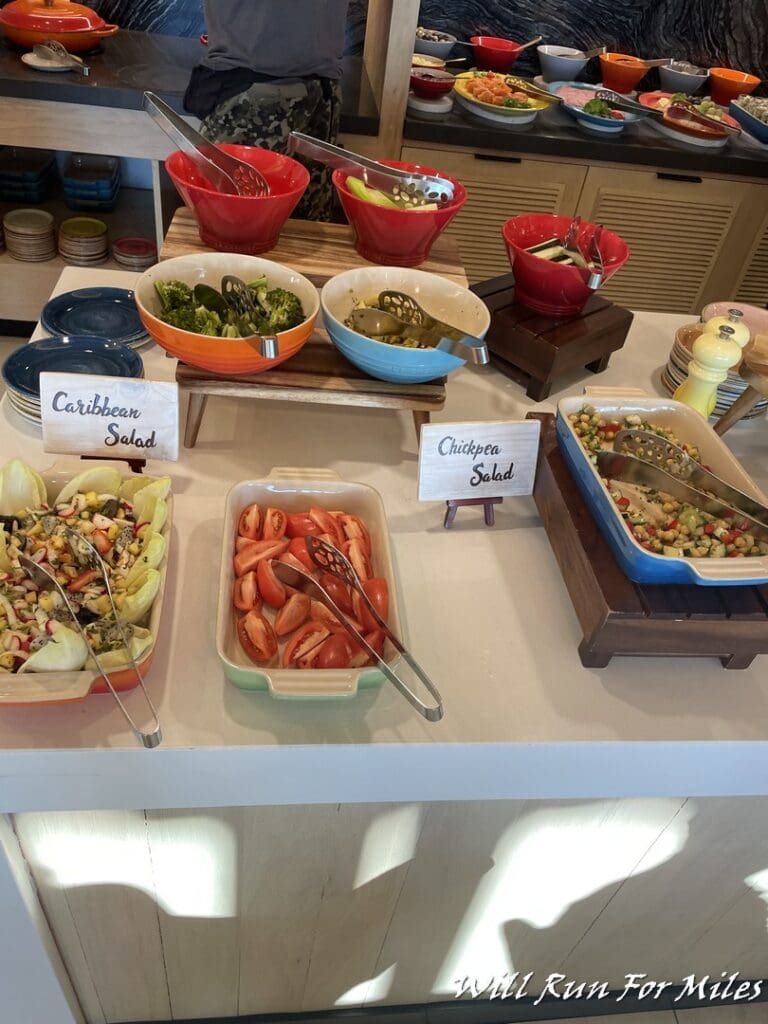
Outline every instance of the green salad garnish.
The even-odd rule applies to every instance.
[[[291,291],[278,287],[269,289],[266,276],[247,284],[256,304],[255,314],[239,314],[229,304],[220,291],[207,284],[199,283],[192,288],[179,280],[155,281],[155,288],[161,303],[160,319],[180,329],[214,337],[237,338],[282,332],[297,326],[306,318],[300,299]]]

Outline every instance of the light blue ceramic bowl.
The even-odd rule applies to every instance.
[[[738,101],[731,101],[729,108],[729,114],[738,121],[742,128],[756,139],[763,144],[768,144],[768,125],[757,118],[739,106]]]
[[[399,290],[411,296],[431,315],[455,326],[478,338],[484,338],[490,324],[490,314],[483,301],[467,289],[440,276],[408,268],[370,266],[347,271],[329,280],[321,291],[321,305],[325,326],[334,344],[351,363],[364,372],[380,380],[396,383],[423,383],[449,374],[464,365],[464,360],[437,349],[404,348],[370,339],[346,326],[344,322],[356,304],[374,298],[384,290]]]
[[[564,102],[561,107],[580,124],[590,129],[607,134],[619,134],[629,125],[639,120],[639,115],[628,112],[624,112],[623,120],[618,120],[608,117],[602,117],[586,113],[581,109]],[[547,84],[546,88],[553,94],[557,94],[557,90],[565,86],[595,93],[600,87],[588,83],[572,81],[556,81]]]

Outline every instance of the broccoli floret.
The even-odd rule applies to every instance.
[[[162,308],[165,312],[186,307],[194,309],[194,298],[191,289],[181,281],[155,281],[155,288],[161,302]]]
[[[198,321],[195,308],[191,306],[184,306],[186,307],[172,308],[162,313],[161,319],[173,326],[179,329],[199,334]]]
[[[261,288],[266,288],[267,284],[267,276],[263,276],[249,283],[248,286],[256,295]]]
[[[219,316],[216,312],[200,305],[195,310],[196,329],[198,333],[211,336],[219,336],[222,326],[221,320]]]
[[[258,299],[267,316],[271,330],[276,332],[288,330],[296,326],[304,320],[304,312],[300,301],[294,293],[282,288],[275,288],[270,290],[260,289],[258,293]]]

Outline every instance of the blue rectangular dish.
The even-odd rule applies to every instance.
[[[630,531],[568,419],[570,414],[579,412],[586,403],[607,419],[623,421],[624,416],[636,413],[653,424],[670,428],[681,441],[697,446],[704,462],[722,479],[764,503],[768,501],[720,438],[698,414],[687,406],[674,400],[648,396],[630,389],[588,388],[585,395],[563,399],[558,404],[556,427],[558,442],[564,458],[604,536],[622,570],[634,582],[650,584],[693,584],[707,586],[760,585],[768,582],[768,557],[728,558],[675,558],[649,552],[639,544]]]

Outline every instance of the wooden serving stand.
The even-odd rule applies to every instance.
[[[484,300],[491,312],[491,325],[486,337],[492,364],[502,373],[526,387],[526,394],[535,401],[545,401],[558,377],[585,368],[595,374],[607,369],[611,354],[623,346],[633,320],[633,313],[596,296],[591,297],[579,315],[558,318],[538,313],[514,300],[514,278],[511,273],[472,286],[471,290]]]
[[[727,669],[746,669],[757,654],[768,653],[768,586],[704,587],[692,585],[648,585],[631,583],[617,564],[558,448],[553,415],[532,413],[528,416],[542,421],[541,438],[534,497],[583,632],[578,656],[586,667],[606,667],[614,655],[682,657],[716,656]]]
[[[175,374],[181,392],[188,393],[189,402],[184,439],[185,447],[195,446],[209,396],[247,397],[254,399],[371,407],[411,411],[418,438],[422,424],[429,422],[430,414],[443,408],[445,401],[445,378],[423,384],[391,384],[369,377],[346,360],[327,339],[325,331],[317,331],[299,353],[272,371],[250,376],[222,377],[179,363]],[[283,231],[277,247],[265,255],[268,259],[288,265],[320,287],[333,275],[368,264],[354,251],[351,229],[346,225],[290,220]],[[195,220],[185,207],[175,213],[160,254],[162,259],[210,250],[201,242]],[[466,279],[455,240],[444,235],[435,243],[430,258],[420,269],[441,275],[466,287]]]

